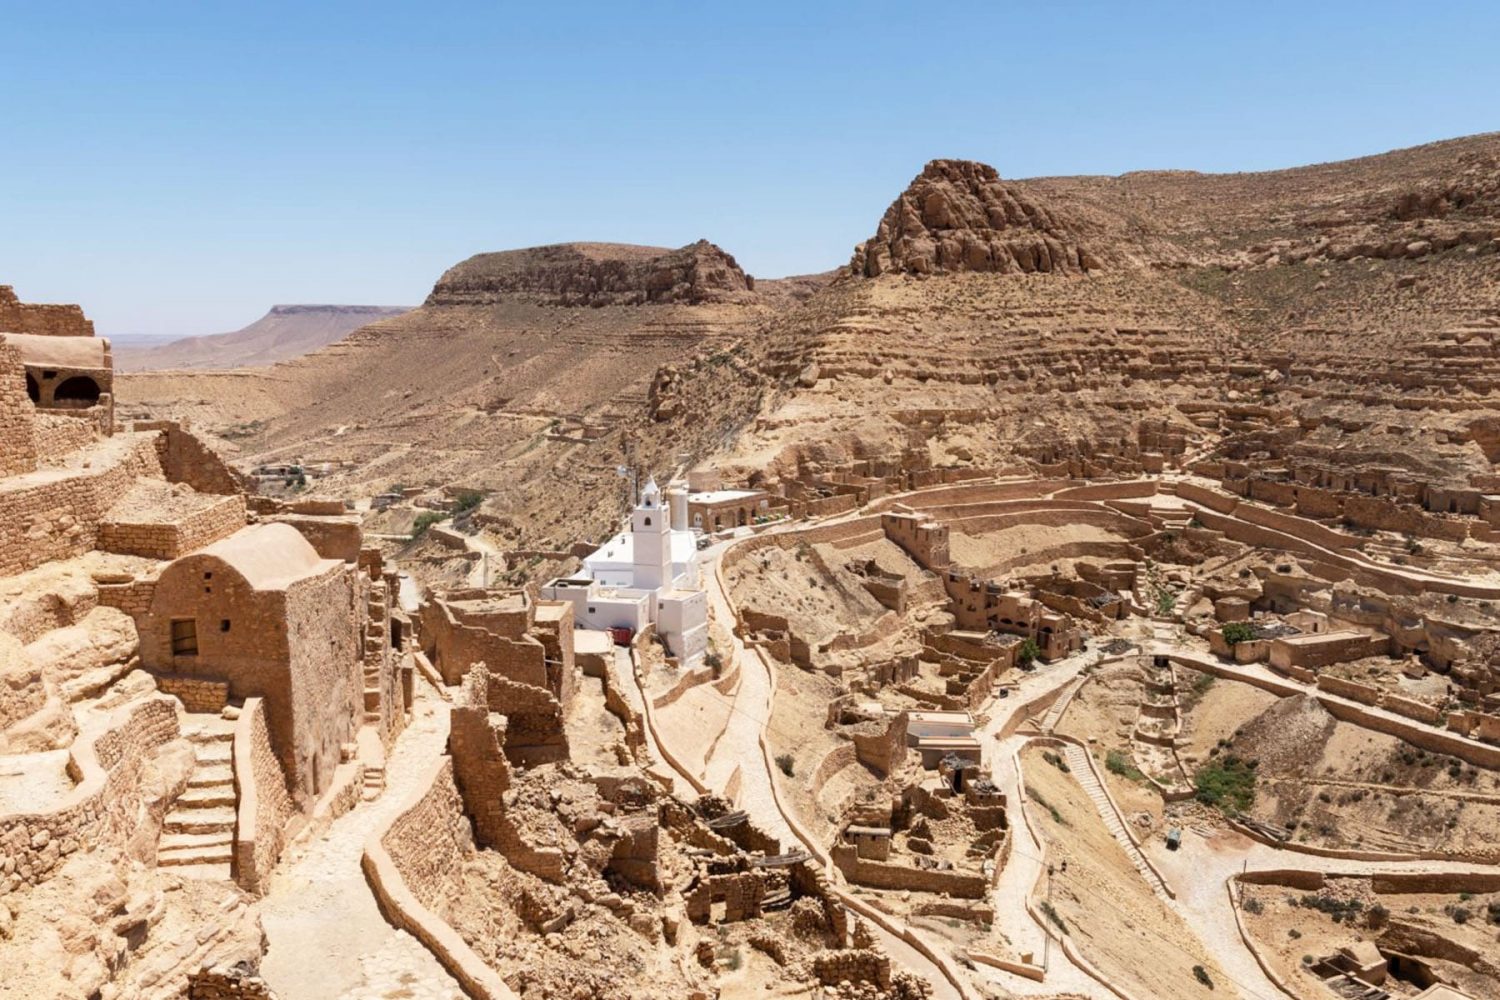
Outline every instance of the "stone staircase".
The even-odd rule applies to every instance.
[[[1039,726],[1040,730],[1045,733],[1051,733],[1074,696],[1088,679],[1086,674],[1069,683],[1068,687],[1058,698],[1043,716]]]
[[[1074,744],[1066,744],[1063,755],[1073,775],[1084,789],[1110,833],[1120,845],[1133,865],[1158,897],[1165,901],[1171,899],[1163,882],[1148,864],[1125,828],[1122,820],[1106,794],[1084,749]]]
[[[191,713],[184,718],[183,733],[195,746],[196,762],[187,787],[164,819],[158,849],[158,865],[188,877],[230,880],[237,801],[232,769],[233,722],[214,715]]]
[[[367,620],[364,633],[364,686],[363,697],[365,722],[378,725],[381,718],[381,706],[380,667],[389,639],[387,632],[387,585],[384,579],[372,583],[367,604]]]

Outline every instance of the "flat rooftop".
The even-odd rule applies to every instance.
[[[764,490],[715,490],[707,491],[688,493],[688,502],[693,503],[708,505],[758,498],[767,495]]]
[[[1327,643],[1332,643],[1371,638],[1369,634],[1351,630],[1338,630],[1322,633],[1308,633],[1279,637],[1276,641],[1295,646],[1314,646]]]

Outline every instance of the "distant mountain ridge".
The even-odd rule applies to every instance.
[[[409,312],[410,306],[390,306],[311,304],[274,305],[265,316],[238,331],[179,339],[158,346],[134,347],[122,340],[115,348],[116,368],[125,371],[181,369],[213,369],[264,366],[301,356],[339,340],[365,325]]]

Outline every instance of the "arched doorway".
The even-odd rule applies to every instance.
[[[38,404],[40,401],[40,390],[37,381],[28,371],[25,375],[25,380],[27,395],[33,404]]]
[[[65,380],[56,387],[53,393],[54,406],[71,408],[86,408],[96,405],[101,395],[100,387],[92,378],[85,376],[74,376]]]

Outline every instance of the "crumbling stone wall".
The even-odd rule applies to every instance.
[[[850,882],[875,888],[947,894],[959,898],[982,898],[986,895],[989,883],[982,874],[950,870],[929,869],[906,865],[885,863],[859,858],[855,845],[837,844],[830,851],[834,863]]]
[[[140,776],[158,748],[180,736],[177,702],[161,695],[135,703],[119,713],[97,734],[84,734],[75,744],[69,759],[69,773],[78,784],[59,806],[46,812],[0,815],[0,896],[25,884],[36,885],[49,879],[68,856],[81,848],[112,844],[123,846],[139,829],[145,814]]]
[[[276,995],[254,970],[240,965],[230,967],[212,966],[198,969],[188,975],[187,1000],[277,1000]]]
[[[34,304],[21,302],[12,286],[0,285],[0,331],[51,336],[95,336],[92,322],[86,318],[80,306],[71,304]]]
[[[119,449],[97,459],[91,467],[71,471],[66,478],[0,491],[0,577],[20,574],[47,562],[73,558],[97,548],[99,526],[106,513],[138,477],[161,478],[160,464],[148,438],[123,441]]]
[[[156,445],[161,465],[169,482],[188,484],[201,494],[234,495],[255,492],[246,478],[196,436],[183,424],[173,421],[146,421],[133,424],[136,431],[157,431]]]
[[[0,338],[0,477],[18,475],[33,471],[36,467],[38,451],[35,437],[34,408],[27,395],[24,367],[19,351]]]
[[[453,780],[461,794],[464,811],[473,820],[473,835],[480,844],[500,851],[514,867],[559,884],[563,878],[565,859],[557,848],[537,847],[526,840],[506,811],[505,798],[514,783],[511,762],[507,754],[508,718],[492,709],[490,699],[493,679],[483,664],[476,665],[465,678],[463,688],[451,709],[449,743]]]

